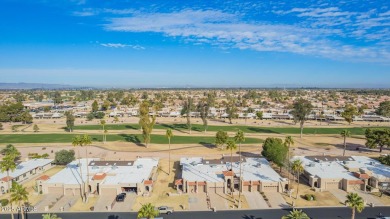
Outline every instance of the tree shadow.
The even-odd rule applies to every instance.
[[[201,144],[201,145],[206,147],[207,148],[216,148],[215,144],[207,142],[205,142],[202,141],[198,143]]]
[[[261,128],[255,127],[247,127],[248,130],[259,133],[269,133],[267,134],[271,133],[276,134],[280,134],[282,133],[278,132],[268,129]]]
[[[120,134],[118,135],[122,137],[126,140],[125,141],[134,143],[139,146],[144,146],[138,136],[129,134]]]
[[[261,217],[256,217],[253,215],[248,215],[246,214],[241,217],[244,219],[264,219]]]
[[[160,124],[162,127],[169,128],[173,130],[174,130],[184,133],[184,131],[182,130],[187,129],[187,125],[185,124]]]
[[[261,155],[257,154],[250,152],[241,152],[241,155],[245,157],[261,157],[259,156]],[[237,151],[236,154],[239,154]]]
[[[128,129],[138,130],[138,128],[132,125],[125,125],[125,128]]]

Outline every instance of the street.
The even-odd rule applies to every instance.
[[[268,209],[264,210],[246,210],[240,211],[236,210],[232,211],[220,211],[214,212],[210,211],[184,212],[175,212],[170,215],[160,215],[165,219],[205,219],[209,218],[216,219],[279,219],[284,215],[288,214],[289,209]],[[344,207],[331,207],[327,208],[307,208],[303,210],[313,219],[347,219],[351,218],[351,209]],[[109,212],[105,213],[93,212],[86,212],[84,213],[58,213],[57,215],[64,219],[76,219],[80,218],[85,219],[136,219],[136,212],[128,213],[120,212],[122,213]],[[375,219],[380,212],[385,216],[390,216],[390,207],[376,207],[372,208],[366,207],[362,213],[357,213],[356,219]],[[42,219],[42,213],[29,213],[25,219]],[[0,214],[0,219],[10,219],[11,217],[4,214]],[[15,214],[15,219],[20,219],[21,217],[18,218]]]

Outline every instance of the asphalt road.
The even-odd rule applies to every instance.
[[[289,210],[285,209],[283,210],[272,209],[268,210],[246,210],[240,211],[236,210],[230,211],[221,211],[213,212],[209,211],[189,212],[175,212],[170,215],[160,215],[165,219],[238,219],[279,219],[284,215],[288,214]],[[344,207],[337,208],[331,207],[327,208],[308,208],[303,210],[313,219],[351,219],[351,209]],[[85,213],[58,213],[57,215],[64,219],[132,219],[136,219],[136,213],[121,213],[109,212],[107,213],[91,212]],[[380,212],[385,216],[390,216],[390,207],[366,207],[363,212],[356,215],[356,219],[375,219]],[[42,219],[42,213],[29,213],[25,219]],[[0,214],[0,219],[11,219],[10,215]],[[19,217],[15,215],[15,219]]]

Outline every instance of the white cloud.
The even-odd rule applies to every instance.
[[[138,50],[144,50],[145,48],[139,45],[122,44],[120,43],[101,43],[100,45],[105,47],[114,48],[123,48],[128,47]]]
[[[379,49],[376,45],[363,47],[346,45],[340,41],[337,41],[331,38],[345,34],[337,29],[321,28],[304,28],[299,25],[273,24],[262,22],[244,22],[239,15],[210,10],[200,11],[202,10],[183,10],[178,12],[166,13],[142,13],[138,12],[129,17],[113,18],[105,26],[106,30],[113,31],[136,32],[153,32],[165,34],[166,36],[181,37],[186,41],[191,41],[194,43],[206,43],[224,48],[228,47],[232,48],[249,49],[259,51],[267,51],[288,52],[307,55],[319,56],[334,59],[347,59],[386,62],[390,60],[389,50]],[[310,9],[297,8],[292,11],[302,13],[310,13],[313,17],[317,18],[350,16],[353,13],[340,12],[338,8],[318,9]],[[339,20],[340,24],[348,24],[348,21]],[[328,22],[332,23],[332,19]]]

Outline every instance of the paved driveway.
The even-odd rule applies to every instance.
[[[94,207],[94,211],[102,212],[103,211],[108,211],[107,206],[111,206],[116,197],[116,195],[101,195],[97,201]]]
[[[136,198],[136,194],[134,193],[127,193],[125,200],[122,202],[116,202],[112,210],[112,211],[119,212],[127,212],[132,211],[132,208],[134,204]]]
[[[377,198],[375,196],[365,192],[359,189],[355,189],[354,193],[355,192],[356,193],[363,198],[363,199],[367,204],[371,204],[372,203],[376,206],[383,206],[384,204]]]
[[[49,210],[49,208],[48,207],[53,206],[57,203],[57,200],[62,196],[59,194],[47,194],[43,196],[42,200],[35,205],[38,211],[43,212]],[[47,206],[48,206],[46,209],[44,208]]]
[[[333,195],[339,200],[341,204],[344,204],[346,199],[347,193],[346,191],[339,189],[332,189],[328,191]]]
[[[286,203],[286,202],[282,195],[283,194],[281,194],[277,192],[265,192],[265,194],[268,199],[271,206],[271,208],[285,208],[290,206]]]
[[[194,211],[203,211],[208,210],[207,202],[207,198],[205,193],[193,193],[189,194],[189,201],[188,199],[189,206],[189,210]]]
[[[65,211],[69,210],[71,206],[75,203],[80,196],[76,195],[75,196],[71,195],[73,196],[64,196],[49,210],[55,212],[60,212],[63,207],[64,212]]]
[[[211,206],[211,208],[216,208],[217,212],[219,210],[225,210],[229,209],[228,201],[225,194],[210,192],[209,194]]]
[[[255,191],[257,192],[243,192],[243,194],[245,197],[249,206],[249,209],[265,209],[269,208],[268,204],[265,201],[259,192]]]

